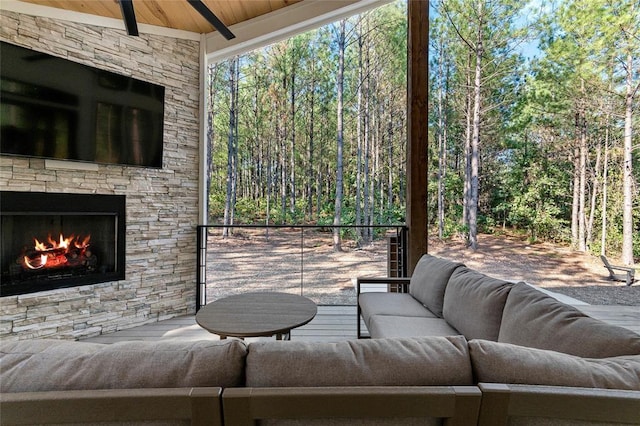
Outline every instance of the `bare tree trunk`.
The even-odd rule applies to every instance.
[[[378,139],[377,141],[375,114],[372,107],[372,99],[375,83],[372,79],[373,72],[370,58],[371,46],[368,42],[365,51],[365,79],[364,83],[365,105],[365,136],[367,143],[367,156],[365,160],[366,168],[366,173],[365,177],[368,184],[367,196],[366,221],[366,239],[369,244],[373,241],[373,229],[371,226],[375,221],[375,209],[376,205],[375,200],[377,176],[378,156]],[[368,15],[366,15],[365,20],[367,35],[370,30]]]
[[[439,158],[438,187],[438,235],[439,239],[444,239],[444,216],[445,206],[444,208],[445,176],[446,170],[444,157],[446,152],[444,134],[445,125],[443,99],[443,67],[444,55],[442,38],[439,45],[438,66],[438,130],[437,130]]]
[[[363,166],[364,176],[364,195],[363,193],[364,204],[363,208],[364,212],[364,216],[363,221],[365,225],[369,225],[371,221],[372,202],[371,204],[372,190],[371,186],[372,180],[372,172],[370,162],[372,155],[372,137],[370,125],[370,110],[369,106],[370,98],[369,83],[370,85],[369,74],[368,54],[365,51],[365,61],[364,65],[365,71],[365,76],[362,82],[364,99],[363,101],[364,105],[363,137],[364,143],[364,162]],[[370,241],[370,230],[368,227],[364,233],[365,240]]]
[[[464,172],[463,205],[462,225],[468,228],[469,224],[469,205],[471,174],[471,153],[472,125],[472,88],[471,74],[472,56],[469,52],[468,61],[468,65],[466,74],[467,78],[467,92],[465,108],[466,112],[466,129],[463,153],[464,159]],[[468,232],[465,232],[465,237],[468,238]]]
[[[291,133],[289,174],[290,206],[290,212],[293,216],[296,210],[296,184],[295,161],[296,132],[295,125],[296,112],[295,81],[295,73],[296,71],[295,66],[292,66],[291,75],[290,102]]]
[[[363,223],[362,216],[362,154],[364,141],[363,140],[363,123],[364,119],[363,102],[363,82],[364,78],[363,63],[363,47],[362,20],[358,25],[358,74],[359,81],[357,93],[357,108],[356,131],[357,146],[356,151],[356,178],[355,211],[355,225],[360,225]],[[356,228],[356,244],[359,247],[363,238],[363,228]]]
[[[233,97],[233,106],[234,110],[232,126],[232,131],[234,143],[232,144],[233,148],[233,174],[232,197],[232,206],[230,214],[230,223],[232,226],[235,222],[235,208],[237,204],[238,172],[238,134],[239,102],[239,88],[240,66],[240,56],[235,56],[235,75],[234,79],[235,83],[235,93]]]
[[[366,105],[367,117],[367,133],[369,141],[369,164],[368,181],[369,185],[368,194],[367,224],[366,235],[367,242],[370,243],[373,241],[373,228],[371,227],[375,220],[375,209],[376,205],[375,200],[377,178],[378,154],[378,142],[374,129],[376,124],[375,121],[375,116],[371,112],[372,109],[370,104],[371,100],[370,81],[367,84],[367,100]]]
[[[394,177],[393,168],[393,159],[394,155],[393,144],[393,118],[390,111],[387,112],[388,115],[387,120],[388,120],[387,129],[387,186],[387,209],[390,210],[393,205],[393,175]],[[387,101],[387,110],[389,110],[389,105],[389,101]]]
[[[207,168],[206,187],[207,191],[206,204],[206,211],[209,216],[209,196],[211,189],[212,179],[214,172],[214,163],[213,159],[214,147],[214,140],[215,128],[214,124],[216,111],[213,102],[217,93],[217,87],[215,75],[216,75],[220,66],[217,62],[215,65],[210,65],[208,69],[208,88],[207,127],[207,137],[206,142],[208,146],[207,153]]]
[[[322,186],[324,176],[323,173],[323,165],[321,161],[318,161],[316,172],[315,174],[316,178],[315,184],[316,190],[316,222],[320,219],[320,207],[323,202],[323,194],[327,194],[330,192],[324,192]],[[325,144],[320,142],[317,158],[320,159],[324,158],[325,154],[324,155]],[[321,135],[320,137],[321,141],[327,140]],[[324,179],[328,184],[328,179]]]
[[[316,212],[315,219],[317,223],[320,217],[320,207],[322,203],[322,193],[323,195],[322,186],[322,180],[323,176],[322,171],[322,166],[319,162],[317,169],[315,176],[316,176],[315,186],[316,188]],[[319,158],[322,158],[322,155],[319,155]],[[322,153],[322,147],[321,150]]]
[[[269,238],[270,213],[271,211],[271,202],[273,194],[274,174],[274,162],[272,156],[272,147],[271,138],[267,138],[267,168],[266,172],[267,174],[266,207],[266,217],[265,221],[267,226],[265,231],[267,241]],[[273,120],[277,122],[277,115],[273,113]],[[275,168],[277,171],[277,166]]]
[[[376,181],[378,197],[377,211],[378,211],[377,217],[373,223],[380,223],[384,220],[382,219],[385,209],[385,202],[384,161],[385,149],[384,124],[384,112],[382,103],[379,102],[377,108],[375,108],[376,136],[376,161],[375,165],[376,173]]]
[[[229,125],[227,159],[227,183],[225,204],[223,236],[226,237],[230,234],[228,226],[233,225],[235,205],[235,194],[237,182],[237,151],[236,147],[237,139],[237,88],[238,84],[237,80],[238,58],[237,56],[230,61],[229,76],[230,96],[229,113]]]
[[[313,166],[314,164],[314,119],[315,97],[315,49],[312,49],[311,72],[312,79],[309,94],[310,98],[309,103],[309,141],[307,149],[307,168],[306,191],[308,215],[308,219],[311,220],[313,213],[313,196],[312,181],[314,174]]]
[[[256,153],[251,155],[251,161],[256,162],[252,168],[252,178],[253,192],[252,196],[259,204],[264,197],[263,193],[264,185],[264,160],[263,155],[264,151],[261,142],[260,134],[261,128],[264,124],[261,120],[261,108],[259,108],[259,89],[258,84],[255,84],[253,96],[254,132],[254,140],[252,145],[255,152]],[[254,69],[254,81],[258,80],[257,69]]]
[[[605,140],[602,183],[602,195],[601,220],[602,224],[601,239],[601,255],[606,255],[607,218],[608,184],[608,160],[609,138],[609,115],[607,115],[605,134]]]
[[[632,144],[633,140],[632,135],[632,118],[634,94],[638,91],[638,86],[633,88],[633,58],[630,52],[627,54],[626,77],[625,112],[625,126],[623,152],[623,227],[622,260],[623,264],[630,265],[634,264],[633,251],[633,200],[632,187],[633,183],[632,160]]]
[[[313,176],[314,148],[314,116],[315,92],[316,89],[315,84],[315,72],[312,71],[311,89],[310,92],[311,99],[309,101],[309,143],[307,146],[307,174],[306,185],[307,199],[308,219],[311,220],[313,213],[313,191],[311,183]],[[315,61],[311,60],[312,68]]]
[[[343,95],[344,73],[345,35],[345,30],[346,20],[341,20],[338,38],[338,50],[339,56],[337,82],[337,154],[336,165],[336,185],[335,198],[333,240],[334,251],[342,251],[340,230],[342,209],[343,187]]]
[[[376,194],[379,194],[379,200],[382,204],[384,202],[383,198],[382,185],[380,177],[380,148],[382,141],[380,137],[380,118],[377,114],[373,114],[373,124],[375,125],[374,140],[374,151],[373,172],[373,176],[371,192],[371,216],[369,224],[371,225],[380,222],[380,212],[382,212],[382,208],[376,202]],[[373,227],[369,227],[369,242],[373,242],[374,236],[374,231]]]
[[[286,123],[282,123],[280,118],[278,125],[277,132],[277,136],[279,143],[279,159],[280,181],[280,198],[281,220],[285,219],[287,215],[287,210],[286,206],[287,202],[287,179],[286,138],[286,128],[285,130]]]
[[[575,136],[573,156],[573,169],[572,208],[571,235],[572,233],[572,246],[577,249],[579,245],[579,234],[578,229],[580,209],[579,208],[580,169],[580,151],[579,147],[580,127],[579,123],[580,121],[580,115],[576,110],[575,117]]]
[[[595,218],[595,214],[597,198],[598,193],[600,184],[600,174],[601,152],[602,150],[601,143],[599,143],[596,149],[596,157],[595,172],[592,190],[590,200],[590,207],[589,218],[587,222],[586,233],[586,244],[587,248],[591,247],[593,240],[593,226]]]
[[[579,149],[580,153],[579,164],[579,175],[580,179],[579,194],[579,205],[578,228],[578,249],[583,252],[587,252],[586,241],[586,179],[587,149],[587,137],[586,120],[584,107],[580,107],[580,144]],[[584,93],[584,80],[583,79],[581,85],[582,93]]]
[[[481,65],[483,50],[482,30],[483,26],[482,22],[483,10],[482,12],[483,0],[478,1],[478,15],[481,21],[478,26],[476,53],[474,88],[473,132],[471,142],[471,175],[470,188],[469,211],[469,245],[471,249],[476,250],[478,245],[477,236],[477,218],[479,195],[479,154],[480,132],[481,91],[481,77],[482,69]]]

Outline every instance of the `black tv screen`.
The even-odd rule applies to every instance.
[[[163,147],[164,87],[159,85],[92,67],[4,42],[0,42],[0,121],[1,129],[0,150],[2,154],[161,168]]]

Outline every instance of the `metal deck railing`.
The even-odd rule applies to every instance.
[[[355,289],[354,284],[356,276],[406,276],[406,252],[407,228],[403,225],[339,225],[343,251],[333,251],[333,226],[299,225],[200,225],[197,229],[197,274],[196,309],[213,300],[233,294],[252,291],[277,291],[295,293],[308,297],[320,305],[355,305]],[[359,238],[360,233],[368,234],[363,240]],[[228,233],[223,235],[225,227]]]

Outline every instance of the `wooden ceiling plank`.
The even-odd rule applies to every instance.
[[[238,6],[233,8],[231,12],[234,14],[234,22],[242,22],[248,19],[255,10],[255,14],[264,13],[263,1],[256,1],[249,4],[241,2]]]
[[[138,19],[140,23],[178,29],[188,30],[199,33],[207,33],[214,30],[213,26],[207,22],[204,18],[189,6],[187,0],[134,0],[135,8]],[[47,0],[25,0],[37,3],[41,3]],[[115,0],[99,0],[102,2]],[[227,2],[226,3],[234,4],[237,2]]]
[[[214,27],[202,17],[184,0],[132,0],[138,24],[145,24],[181,30],[201,34],[206,34],[214,31]],[[303,0],[254,0],[248,1],[232,0],[202,0],[205,5],[228,27],[294,4]],[[19,2],[28,3],[119,20],[123,18],[118,0],[19,0]]]
[[[186,1],[188,0],[182,0],[185,2],[180,5],[181,9],[179,13],[180,18],[184,25],[192,27],[197,28],[199,33],[210,33],[216,29]]]
[[[207,6],[202,0],[188,0],[189,4],[195,9],[219,32],[223,35],[225,39],[230,40],[236,37],[228,28]]]
[[[152,0],[134,0],[136,7],[136,12],[141,23],[152,25],[162,26],[172,28],[181,28],[182,20],[176,6],[175,2],[160,2]]]
[[[237,12],[244,2],[239,1],[235,2],[214,0],[203,0],[203,2],[225,25],[230,26],[242,21],[242,14]],[[253,1],[250,3],[258,3],[258,1]]]
[[[117,1],[112,1],[108,2],[102,1],[84,1],[62,0],[22,0],[23,2],[67,10],[94,15],[119,19],[122,17],[119,5]]]

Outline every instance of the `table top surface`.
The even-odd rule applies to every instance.
[[[248,337],[270,336],[287,333],[292,329],[305,324],[312,320],[318,311],[315,303],[306,297],[292,294],[273,292],[254,292],[235,295],[220,299],[202,307],[196,315],[196,322],[210,332],[221,336]]]

